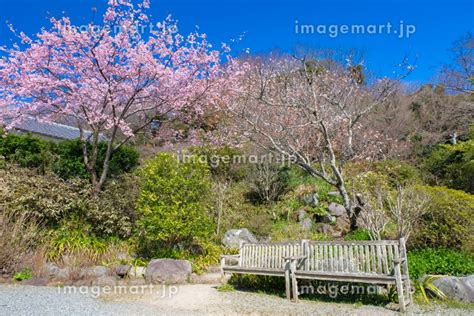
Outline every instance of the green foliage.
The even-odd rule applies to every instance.
[[[222,216],[221,231],[223,234],[226,230],[238,227],[243,227],[247,228],[254,233],[260,236],[268,236],[272,226],[272,213],[275,209],[275,207],[262,204],[254,204],[246,197],[249,190],[248,184],[244,181],[241,181],[236,183],[232,183],[226,195],[224,203],[224,211]]]
[[[238,275],[234,274],[229,281],[229,284],[237,288],[247,289],[248,290],[269,292],[270,293],[283,295],[285,290],[285,279],[281,277],[268,276],[247,274],[243,275]]]
[[[463,252],[451,249],[446,249],[442,248],[436,249],[426,248],[418,250],[410,251],[408,253],[409,272],[412,279],[416,280],[427,274],[435,274],[459,276],[474,274],[474,255],[471,253]]]
[[[429,196],[430,200],[427,206],[428,210],[422,217],[419,226],[415,229],[410,241],[410,246],[417,248],[431,247],[432,248],[448,248],[472,250],[474,246],[474,216],[474,196],[465,192],[441,187],[419,186],[419,190]]]
[[[3,156],[7,162],[15,163],[23,167],[32,168],[39,168],[43,170],[48,166],[51,159],[51,144],[41,139],[33,137],[31,134],[18,135],[10,133],[4,136],[0,130],[0,156]]]
[[[190,154],[196,159],[207,164],[209,168],[211,177],[233,181],[240,181],[246,177],[248,166],[243,159],[242,153],[239,149],[226,146],[221,147],[205,146],[195,147],[190,149]]]
[[[235,287],[232,285],[228,283],[224,283],[226,284],[222,284],[217,287],[217,291],[222,292],[231,292],[235,291]]]
[[[168,251],[179,245],[185,248],[189,247],[195,238],[208,238],[213,232],[212,224],[207,213],[207,204],[210,187],[209,170],[206,164],[196,159],[181,163],[168,153],[161,153],[155,158],[149,161],[139,173],[142,179],[141,191],[139,196],[137,209],[139,216],[138,225],[142,249],[149,256],[164,250]]]
[[[431,153],[423,162],[423,168],[430,173],[429,181],[433,183],[444,185],[450,188],[462,190],[474,194],[474,139],[463,142],[460,142],[455,145],[450,145],[446,144],[440,145],[434,150]]]
[[[90,231],[90,226],[84,225],[85,224],[78,225],[64,224],[64,225],[55,230],[51,230],[49,235],[48,256],[50,260],[55,261],[61,260],[65,257],[75,254],[81,254],[82,256],[96,260],[107,251],[108,245],[105,241],[93,236]]]
[[[344,240],[350,241],[353,240],[359,240],[363,241],[366,240],[372,240],[368,231],[364,229],[359,228],[355,230],[350,232],[344,236]]]
[[[110,180],[106,185],[104,189],[96,195],[90,195],[88,191],[89,198],[86,203],[86,207],[85,211],[87,222],[92,225],[94,233],[100,236],[117,236],[122,238],[126,238],[132,236],[135,226],[136,216],[136,205],[140,189],[139,186],[139,180],[137,176],[133,174],[125,174]]]
[[[83,162],[82,143],[78,139],[76,140],[64,141],[56,144],[54,151],[57,158],[53,165],[53,171],[59,176],[64,179],[68,179],[76,177],[83,178],[88,178],[89,175]],[[137,150],[132,147],[124,145],[112,154],[109,164],[109,175],[113,177],[133,170],[139,164],[139,155]],[[97,169],[97,174],[101,173],[107,147],[107,142],[100,142],[98,146]],[[88,151],[91,152],[91,144],[88,144]]]
[[[46,226],[55,226],[62,219],[74,213],[80,213],[83,209],[86,199],[81,198],[88,186],[85,182],[67,183],[53,175],[48,174],[41,176],[30,170],[11,166],[0,171],[0,178],[4,179],[3,188],[0,192],[0,199],[2,202],[2,207],[9,212],[25,212],[30,217],[36,219]]]
[[[324,234],[315,232],[314,230],[306,230],[302,228],[299,223],[289,222],[284,221],[280,221],[273,224],[272,231],[270,236],[272,241],[291,241],[304,239],[315,240],[330,240],[330,237]]]
[[[92,195],[88,181],[79,179],[66,181],[51,174],[39,175],[34,171],[13,166],[0,170],[0,178],[5,179],[0,185],[0,200],[5,211],[16,213],[23,213],[41,223],[42,227],[52,228],[60,226],[60,222],[75,218],[81,218],[84,223],[91,225],[93,233],[99,236],[110,236],[129,237],[132,233],[136,217],[135,212],[135,205],[138,194],[138,180],[132,175],[124,175],[109,182],[104,190],[96,195]]]
[[[4,135],[0,135],[0,156],[3,156],[6,162],[14,163],[22,167],[39,169],[43,174],[47,169],[51,169],[55,174],[64,179],[77,178],[88,178],[89,176],[84,164],[82,146],[79,139],[54,143],[33,136],[29,134],[17,135],[11,133]],[[139,164],[139,154],[133,147],[127,146],[121,146],[118,150],[113,153],[109,165],[109,175],[116,176],[133,170]],[[98,167],[97,173],[100,173],[103,163],[107,146],[107,142],[100,142],[97,161]],[[88,145],[90,153],[91,147],[90,142]]]
[[[423,282],[418,282],[418,288],[420,291],[426,303],[429,304],[429,300],[428,298],[427,291],[433,295],[443,300],[447,299],[447,296],[438,288],[433,284],[433,281],[442,277],[443,276],[432,275],[428,275],[421,281]]]
[[[379,177],[379,181],[382,180],[388,186],[394,188],[398,185],[404,186],[409,184],[420,183],[421,181],[421,172],[416,167],[404,162],[393,160],[386,160],[377,162],[360,161],[351,163],[345,166],[346,179],[351,179],[366,174],[372,175],[372,178]]]
[[[20,271],[15,273],[13,277],[13,280],[16,281],[20,281],[32,279],[33,275],[32,270],[29,268],[25,268]]]

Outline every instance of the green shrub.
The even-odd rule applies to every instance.
[[[14,274],[13,279],[15,281],[19,281],[28,280],[32,278],[33,276],[32,270],[28,268],[24,268],[24,269]]]
[[[136,211],[136,205],[139,193],[139,180],[137,176],[133,174],[125,174],[109,180],[104,189],[95,196],[89,196],[86,205],[86,211],[85,213],[87,222],[92,225],[94,233],[99,236],[117,236],[122,238],[126,238],[131,236],[134,230],[137,216]]]
[[[345,170],[347,179],[351,179],[366,173],[381,175],[383,177],[386,184],[394,189],[398,185],[403,185],[403,186],[416,183],[421,183],[421,172],[415,167],[407,163],[395,160],[384,160],[386,161],[373,162],[363,161],[353,162],[346,165]]]
[[[46,255],[49,261],[67,265],[71,267],[89,266],[99,264],[103,265],[112,262],[117,262],[117,254],[129,253],[129,248],[127,243],[116,238],[110,237],[103,238],[95,235],[93,227],[82,219],[76,218],[72,218],[61,222],[59,227],[49,230],[48,234],[44,239]]]
[[[64,141],[57,144],[54,148],[54,153],[57,157],[53,165],[53,171],[59,176],[64,179],[68,179],[76,177],[83,178],[88,178],[89,176],[84,164],[83,159],[82,146],[80,140],[76,140]],[[139,164],[139,155],[137,150],[132,147],[124,145],[120,147],[117,151],[112,154],[109,164],[109,175],[113,177],[133,170]],[[97,173],[101,173],[106,150],[107,146],[107,142],[99,142],[97,165],[98,168]],[[89,143],[89,153],[91,149],[91,145]]]
[[[368,231],[364,229],[359,228],[355,230],[350,232],[344,236],[344,240],[350,241],[353,240],[359,240],[363,241],[366,240],[372,240]]]
[[[88,186],[87,182],[81,181],[74,183],[68,183],[52,174],[40,175],[31,170],[11,166],[8,168],[0,170],[0,178],[4,179],[3,188],[0,192],[0,200],[5,211],[19,213],[23,212],[47,226],[55,226],[62,219],[72,214],[82,213],[86,199],[81,199]]]
[[[428,195],[430,200],[427,206],[428,210],[422,217],[419,225],[414,230],[413,236],[409,239],[410,245],[414,248],[423,248],[427,247],[436,248],[448,248],[472,250],[474,245],[474,215],[474,196],[465,192],[441,187],[419,186],[420,191]]]
[[[241,228],[247,228],[255,234],[259,236],[268,236],[271,230],[272,224],[272,214],[273,206],[269,207],[266,205],[253,203],[247,198],[247,194],[249,191],[249,185],[244,181],[231,183],[224,200],[223,211],[221,221],[221,235],[223,235],[228,229]],[[214,194],[210,197],[214,199],[218,197]],[[217,236],[221,238],[222,236]]]
[[[444,144],[437,146],[437,148],[431,152],[428,158],[424,160],[423,165],[424,169],[428,171],[431,175],[428,180],[435,184],[439,184],[444,185],[450,188],[462,190],[474,194],[474,139],[463,142],[453,145]]]
[[[143,169],[139,173],[142,179],[142,185],[138,200],[137,210],[139,215],[138,226],[142,249],[149,256],[161,251],[167,251],[181,247],[186,248],[191,246],[195,238],[207,238],[213,233],[213,227],[207,212],[207,205],[210,187],[210,183],[208,166],[198,160],[191,159],[187,162],[181,163],[168,153],[161,153],[155,158],[147,162]]]
[[[239,181],[245,178],[248,172],[248,166],[243,159],[243,154],[239,149],[226,146],[219,147],[209,146],[202,146],[200,147],[194,147],[190,149],[190,154],[191,154],[200,161],[207,163],[212,177],[234,181]]]
[[[280,221],[273,225],[270,237],[271,237],[272,241],[290,241],[306,239],[311,240],[330,240],[330,236],[321,233],[317,233],[314,229],[308,230],[301,228],[299,223]]]
[[[0,156],[3,156],[6,162],[14,163],[22,167],[40,169],[44,174],[47,169],[51,169],[59,176],[64,179],[77,178],[89,179],[83,160],[83,153],[80,139],[64,141],[57,143],[50,142],[33,136],[29,134],[17,135],[10,133],[6,135],[0,133]],[[133,170],[139,164],[139,154],[133,147],[127,146],[121,146],[112,156],[109,165],[109,175],[116,176]],[[100,173],[103,163],[107,146],[107,142],[100,142],[97,163],[98,168],[97,172]],[[91,146],[92,145],[88,144],[90,153]]]
[[[412,279],[417,279],[427,274],[436,274],[458,276],[469,275],[474,273],[474,254],[463,252],[451,249],[442,249],[444,248],[436,249],[426,248],[418,250],[410,251],[408,253],[409,272]]]
[[[23,167],[32,168],[39,168],[44,171],[51,161],[51,143],[38,138],[33,137],[31,134],[18,135],[10,133],[4,136],[0,130],[0,155],[8,162],[17,164]]]
[[[52,174],[40,175],[33,171],[28,169],[11,166],[0,170],[0,178],[5,180],[0,182],[0,208],[7,212],[14,213],[23,213],[40,223],[42,227],[53,228],[59,226],[60,222],[73,218],[81,218],[83,222],[92,226],[93,233],[98,236],[110,236],[129,237],[132,233],[136,218],[135,211],[135,205],[138,194],[138,181],[134,175],[124,175],[119,178],[111,180],[102,191],[95,196],[91,195],[90,186],[87,180],[78,179],[66,181]]]

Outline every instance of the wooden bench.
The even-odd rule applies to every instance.
[[[402,237],[400,240],[365,241],[313,241],[303,240],[299,242],[277,243],[241,243],[238,255],[225,255],[221,257],[221,268],[223,275],[227,273],[264,275],[285,277],[287,299],[298,300],[298,279],[352,282],[380,285],[395,285],[399,299],[400,311],[404,312],[407,305],[411,303],[411,292],[405,241]]]

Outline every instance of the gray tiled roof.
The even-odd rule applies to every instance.
[[[58,139],[63,140],[69,140],[76,139],[80,137],[80,133],[79,128],[74,127],[53,122],[39,121],[33,117],[29,117],[22,120],[22,121],[15,125],[15,129],[24,132],[29,132],[33,134],[37,134]],[[89,131],[84,131],[84,135],[87,139],[93,134]],[[101,140],[105,140],[107,138],[101,134],[100,137]]]

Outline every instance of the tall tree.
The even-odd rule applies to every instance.
[[[330,66],[313,59],[288,57],[270,56],[252,60],[247,63],[248,70],[240,88],[240,97],[228,104],[227,110],[233,118],[234,126],[245,136],[268,151],[275,153],[301,167],[313,176],[318,177],[336,187],[343,199],[345,208],[354,228],[356,220],[353,204],[346,188],[343,167],[344,162],[352,159],[378,156],[382,145],[369,125],[362,124],[364,118],[375,108],[384,102],[394,89],[396,82],[385,78],[370,85],[362,85],[358,77],[354,75],[354,67]],[[408,72],[413,68],[409,67]]]
[[[460,93],[465,93],[474,94],[474,36],[469,32],[453,44],[451,51],[453,58],[453,62],[449,65],[444,66],[441,71],[441,81],[448,90]]]
[[[119,147],[152,122],[185,115],[189,118],[203,114],[208,106],[216,104],[225,86],[220,78],[224,70],[221,66],[222,52],[212,49],[204,34],[192,33],[184,37],[177,32],[177,25],[169,18],[153,25],[146,13],[149,4],[147,0],[136,6],[129,0],[110,0],[101,25],[89,24],[85,27],[75,27],[67,16],[60,19],[51,18],[51,29],[43,29],[33,38],[12,30],[21,40],[21,44],[1,48],[4,54],[0,61],[0,122],[11,128],[26,117],[52,120],[60,118],[75,122],[81,133],[84,163],[90,175],[94,190],[99,191],[108,177],[110,157]],[[98,145],[102,134],[106,135],[108,144],[102,168],[97,167]],[[86,136],[85,130],[91,130],[91,136]]]

